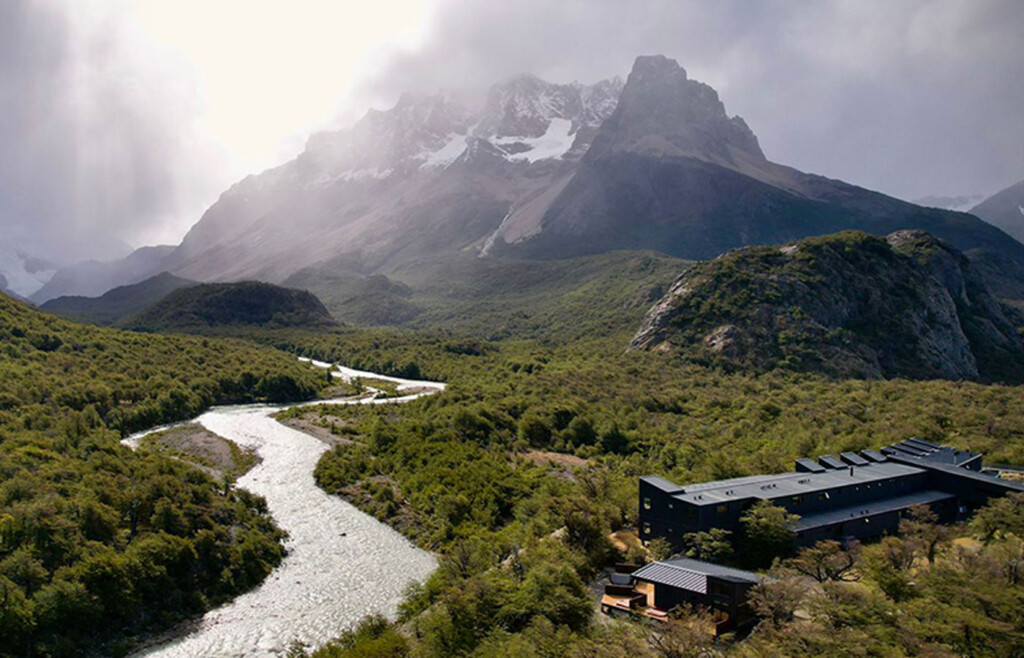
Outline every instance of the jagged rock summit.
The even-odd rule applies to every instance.
[[[621,250],[651,250],[686,259],[706,259],[744,245],[777,243],[849,229],[884,235],[899,229],[924,229],[967,253],[1001,297],[1024,299],[1024,246],[971,215],[910,204],[845,183],[802,172],[768,160],[744,119],[730,115],[712,87],[691,79],[677,62],[662,56],[638,57],[626,81],[614,78],[591,84],[556,84],[528,75],[505,81],[478,95],[448,92],[404,95],[390,110],[372,110],[350,129],[314,135],[298,158],[233,185],[214,203],[159,268],[199,282],[256,279],[280,284],[301,270],[309,282],[325,264],[359,276],[396,275],[415,263],[471,257],[519,260],[571,258]]]
[[[718,363],[727,367],[784,368],[821,372],[840,377],[892,377],[1019,381],[1024,378],[1024,343],[967,258],[960,251],[922,231],[898,231],[883,239],[860,232],[846,232],[778,246],[743,248],[699,264],[681,275],[662,299],[649,312],[632,341],[630,349],[681,353],[697,360]]]

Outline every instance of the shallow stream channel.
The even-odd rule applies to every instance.
[[[326,443],[278,422],[271,416],[289,406],[250,405],[213,408],[192,421],[244,448],[254,448],[263,461],[239,479],[236,485],[264,497],[277,524],[288,533],[286,557],[259,587],[206,614],[197,622],[133,655],[152,657],[230,656],[283,656],[295,641],[314,649],[351,628],[362,618],[375,612],[393,618],[405,588],[413,581],[423,581],[437,565],[434,556],[418,548],[395,531],[336,496],[330,496],[316,486],[312,473],[322,453],[330,448]],[[308,404],[396,404],[444,390],[444,384],[394,378],[313,361],[314,366],[332,369],[334,377],[384,380],[396,385],[400,397],[379,398],[371,387],[362,397],[303,403]],[[134,447],[143,436],[160,428],[126,438],[125,443]]]

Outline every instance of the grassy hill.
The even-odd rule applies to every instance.
[[[314,327],[335,325],[334,321],[324,305],[312,293],[259,282],[201,284],[176,290],[124,323],[128,328],[146,331],[190,331],[207,327],[245,325],[254,325],[276,327]]]
[[[259,583],[284,556],[279,534],[260,499],[185,464],[156,454],[135,453],[118,442],[127,432],[193,416],[213,403],[312,398],[328,382],[286,353],[237,340],[144,335],[71,323],[0,294],[0,602],[0,656],[82,655],[92,648],[107,654],[121,653],[133,636],[166,628],[185,616],[195,615]]]
[[[113,288],[99,297],[65,296],[50,300],[40,306],[42,310],[73,319],[100,325],[119,325],[176,290],[196,286],[197,282],[177,277],[166,271],[139,283]]]

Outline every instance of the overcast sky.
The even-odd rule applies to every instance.
[[[370,3],[303,0],[1,0],[0,5],[0,228],[28,224],[41,229],[71,225],[106,229],[132,244],[177,241],[215,197],[236,179],[293,156],[314,128],[349,124],[370,106],[387,107],[404,90],[430,91],[440,87],[481,87],[525,71],[558,82],[626,75],[635,55],[661,53],[677,59],[693,77],[716,87],[729,112],[745,117],[769,159],[902,197],[991,193],[1024,177],[1024,3],[1017,0],[851,0],[847,1],[535,0],[375,0]]]

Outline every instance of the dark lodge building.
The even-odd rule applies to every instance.
[[[896,531],[901,516],[914,505],[927,504],[944,521],[956,521],[992,498],[1012,492],[1024,492],[1024,485],[981,472],[981,455],[914,438],[875,451],[847,452],[814,460],[806,458],[797,460],[795,472],[739,478],[681,486],[656,476],[641,477],[639,487],[640,504],[639,515],[640,537],[644,542],[662,536],[674,546],[681,545],[685,534],[717,528],[739,531],[741,514],[759,500],[767,500],[801,517],[794,527],[798,545],[809,545],[824,539],[846,540],[871,538]]]

